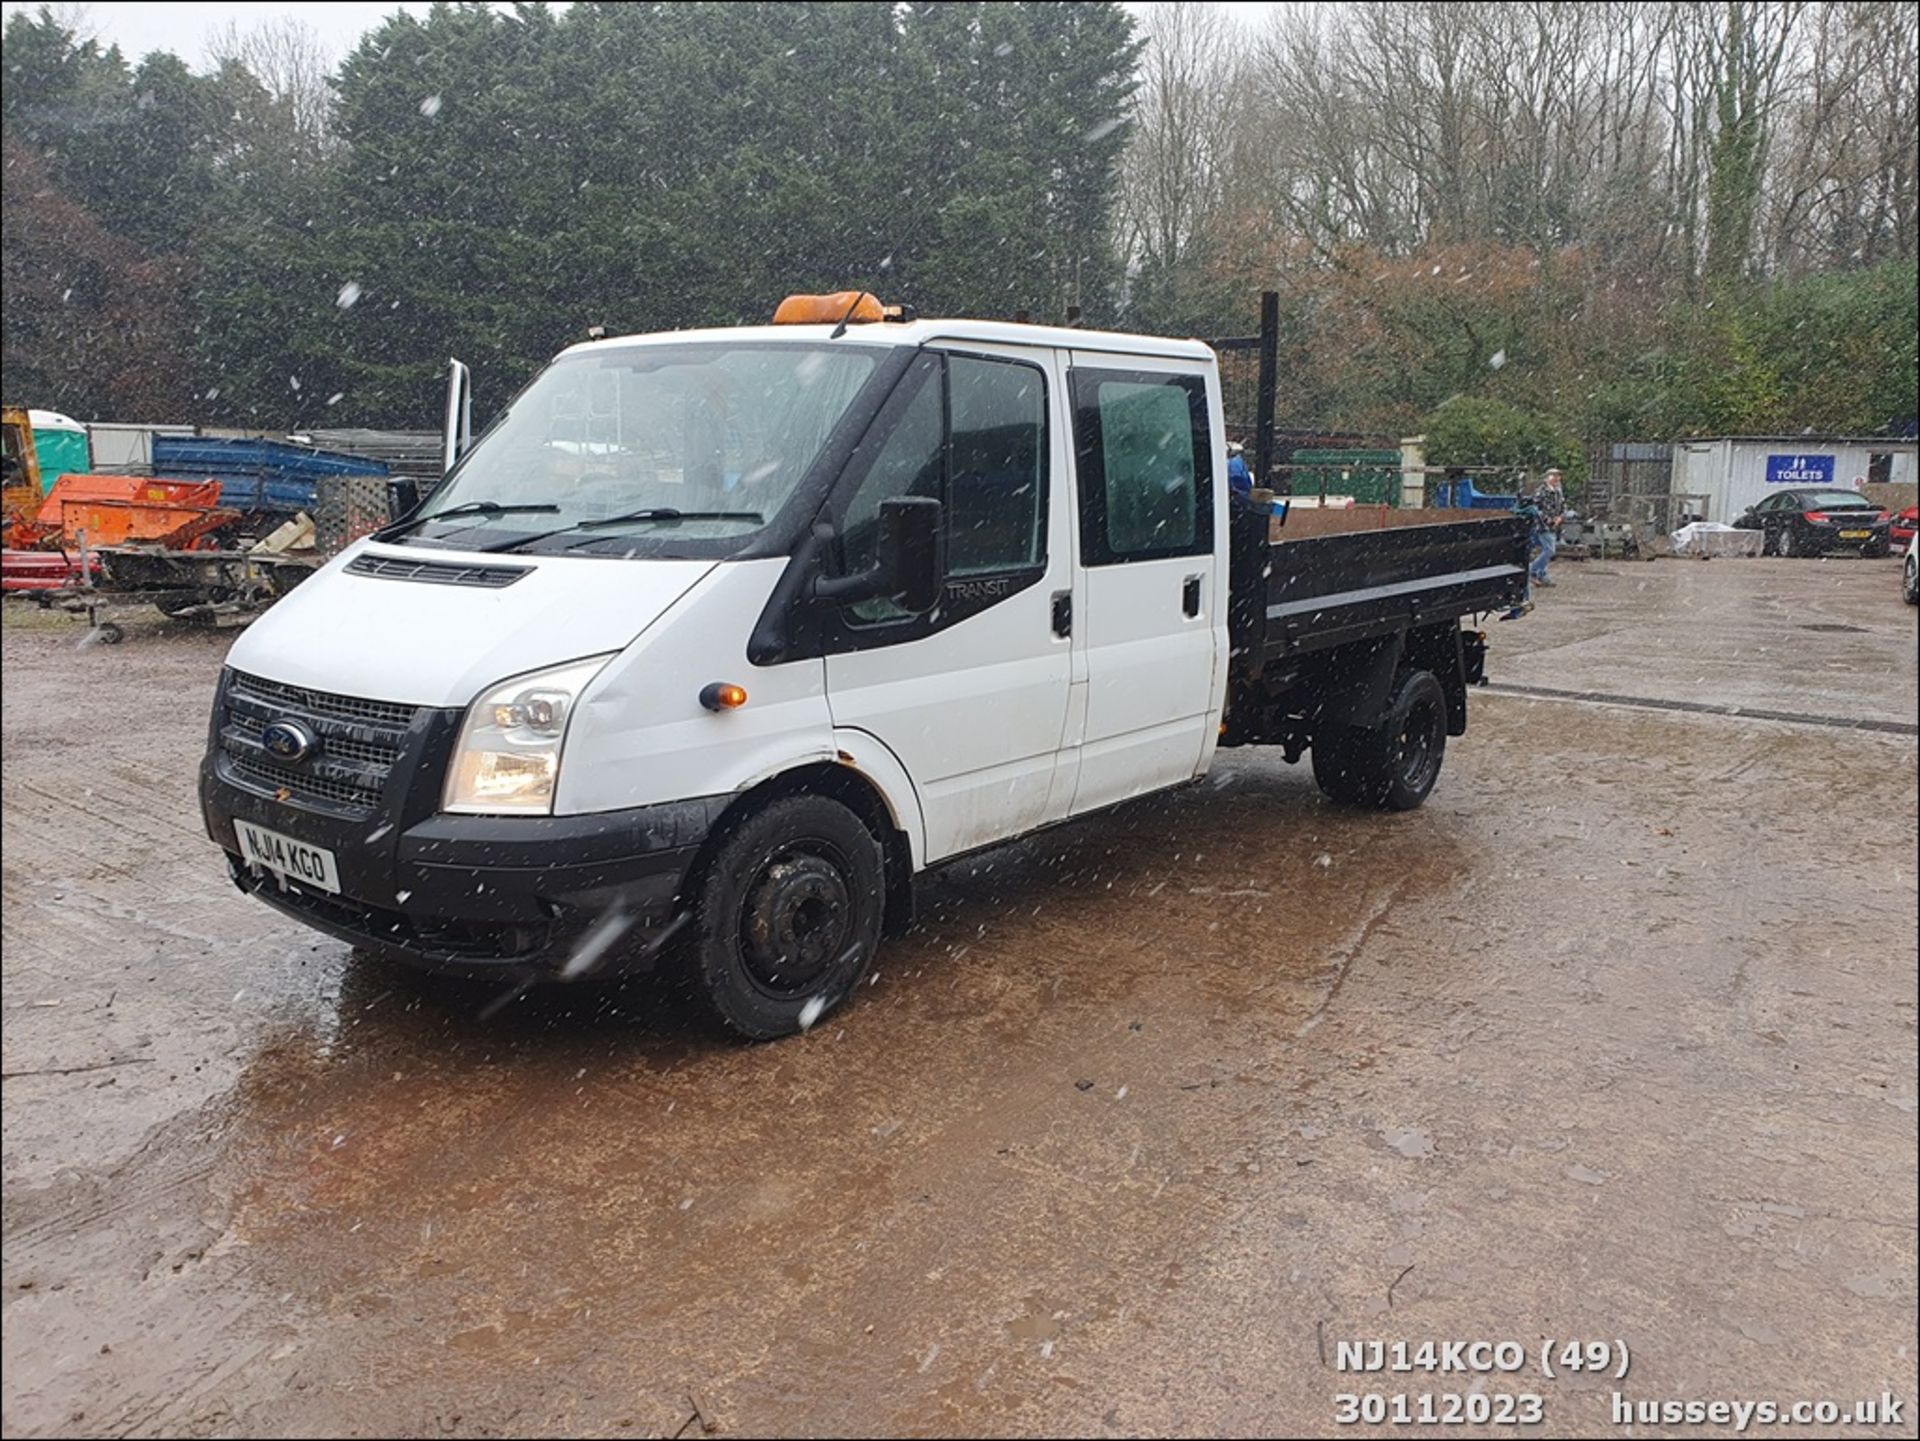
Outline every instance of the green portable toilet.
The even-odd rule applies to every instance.
[[[33,409],[29,413],[43,490],[49,489],[60,476],[67,474],[87,474],[91,468],[89,441],[85,427],[67,416],[47,410]]]

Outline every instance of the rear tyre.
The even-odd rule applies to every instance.
[[[1869,559],[1884,559],[1891,553],[1889,543],[1883,540],[1870,543],[1862,548],[1863,555]]]
[[[710,858],[696,899],[692,937],[681,952],[681,970],[695,998],[721,1028],[748,1039],[768,1040],[806,1029],[843,1001],[865,974],[880,939],[885,897],[883,851],[870,830],[846,807],[821,797],[797,796],[774,801],[733,829]]]
[[[1803,548],[1796,542],[1793,530],[1790,525],[1781,527],[1779,534],[1777,553],[1783,557],[1792,558],[1798,556]]]
[[[1903,598],[1908,605],[1920,605],[1920,565],[1916,565],[1915,560],[1910,556],[1904,564],[1903,577]]]
[[[1316,736],[1312,750],[1315,779],[1328,798],[1340,803],[1396,811],[1412,810],[1423,802],[1435,784],[1443,762],[1447,733],[1447,712],[1444,692],[1437,678],[1427,671],[1411,671],[1400,678],[1382,724],[1371,728],[1350,727],[1327,737]]]

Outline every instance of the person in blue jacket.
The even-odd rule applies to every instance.
[[[1227,475],[1232,498],[1244,501],[1249,500],[1253,482],[1251,472],[1244,457],[1243,446],[1237,442],[1228,442],[1228,456]]]

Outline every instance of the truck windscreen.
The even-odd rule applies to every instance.
[[[727,554],[743,548],[781,511],[876,368],[879,352],[867,346],[763,343],[648,346],[590,352],[558,360],[515,398],[431,499],[413,527],[396,541],[462,548],[646,556]]]

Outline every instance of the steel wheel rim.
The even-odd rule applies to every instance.
[[[850,867],[837,848],[822,840],[806,839],[783,846],[764,860],[743,890],[736,925],[736,945],[747,978],[763,995],[788,1001],[810,993],[845,954],[853,939],[854,911]]]
[[[1437,768],[1440,744],[1438,732],[1439,713],[1437,707],[1429,700],[1421,700],[1410,708],[1403,723],[1398,740],[1399,779],[1409,790],[1420,792],[1431,782],[1432,771]]]

